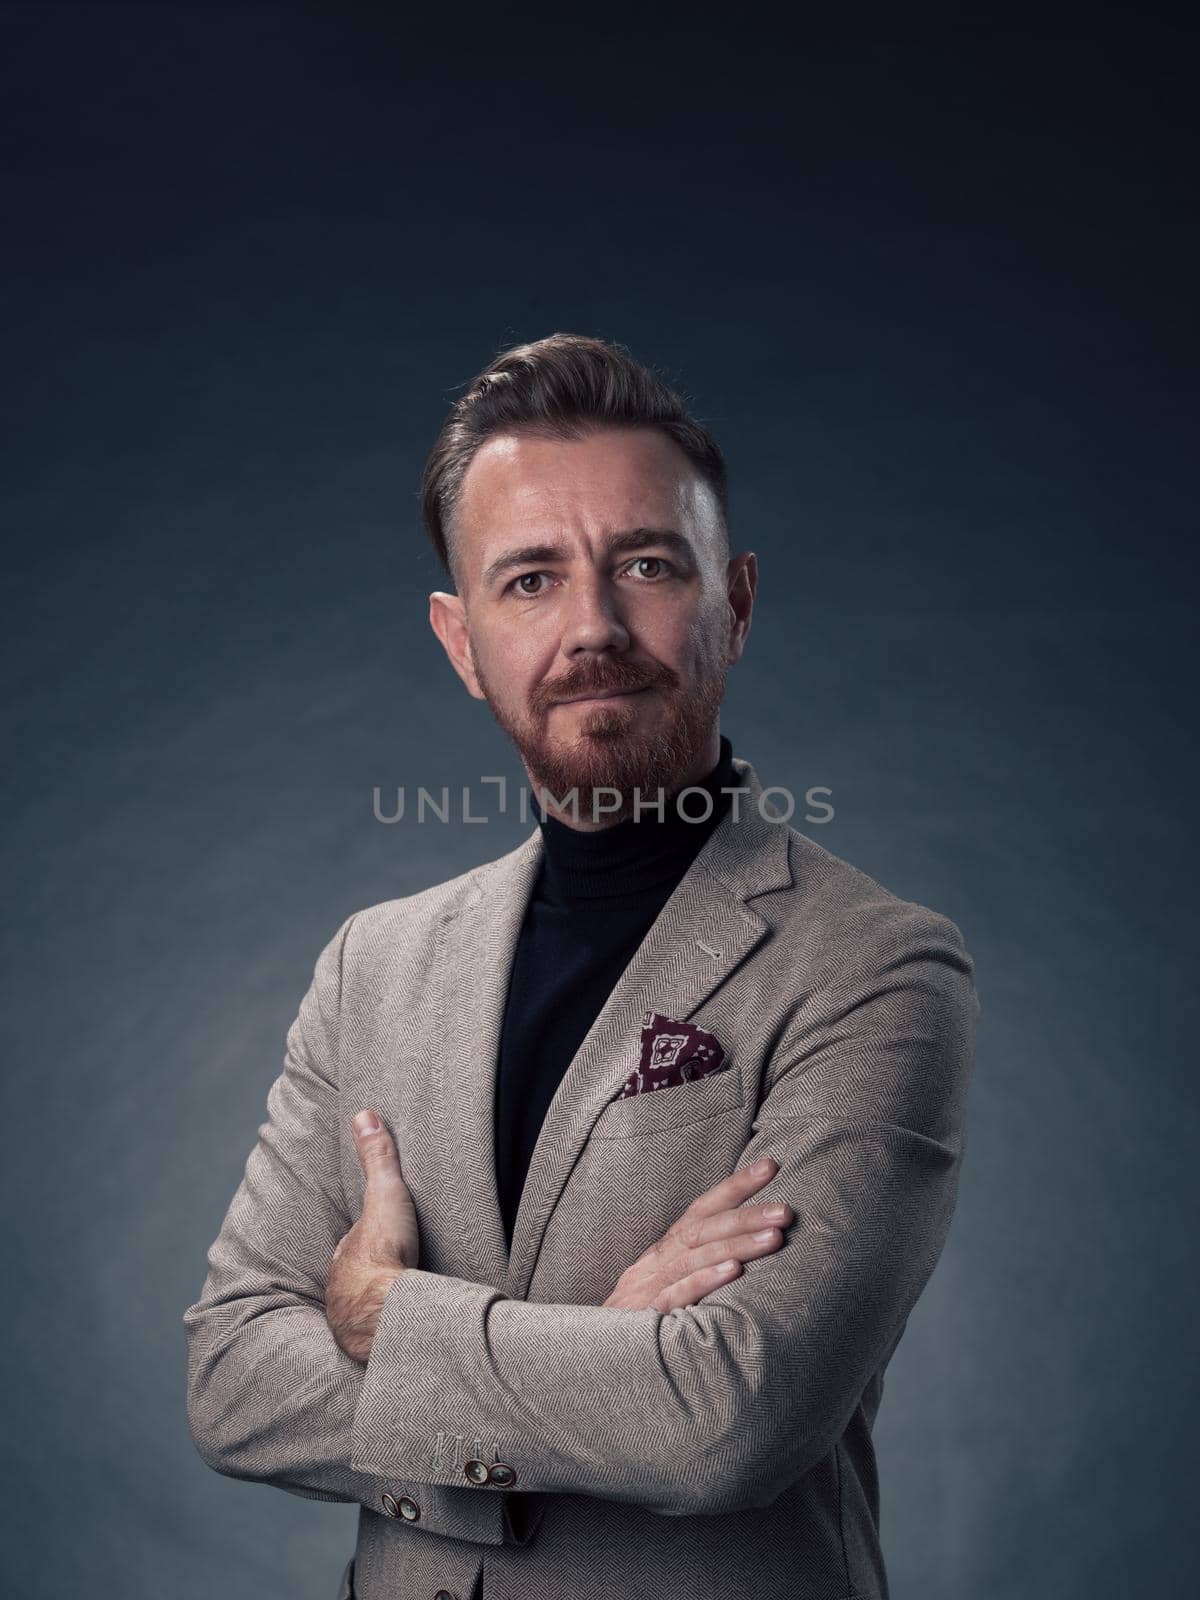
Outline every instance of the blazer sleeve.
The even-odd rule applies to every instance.
[[[770,1154],[780,1163],[776,1176],[746,1203],[786,1199],[796,1215],[776,1253],[745,1263],[739,1276],[692,1307],[669,1311],[528,1303],[466,1280],[406,1268],[390,1286],[355,1407],[353,1466],[363,1473],[393,1471],[430,1484],[462,1483],[465,1465],[443,1442],[463,1435],[515,1470],[515,1490],[578,1493],[637,1504],[663,1515],[711,1514],[765,1506],[827,1454],[844,1431],[871,1376],[886,1362],[942,1250],[953,1212],[965,1139],[966,1096],[979,1008],[970,956],[954,923],[918,905],[895,901],[840,944],[855,954],[798,1005],[768,1066],[752,1137],[738,1166]]]
[[[353,915],[322,951],[287,1038],[283,1068],[268,1092],[266,1117],[208,1258],[208,1273],[200,1297],[183,1315],[187,1348],[187,1416],[193,1440],[204,1462],[223,1475],[265,1483],[309,1499],[361,1503],[379,1512],[385,1491],[396,1497],[408,1487],[402,1481],[352,1466],[352,1421],[365,1369],[337,1345],[325,1317],[324,1290],[334,1249],[352,1224],[343,1190],[338,1153],[338,1063],[344,953]],[[498,1510],[463,1491],[426,1496],[421,1530],[485,1543],[505,1542]]]

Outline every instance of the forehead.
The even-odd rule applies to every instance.
[[[596,532],[603,526],[661,525],[700,535],[718,517],[714,494],[680,447],[656,428],[605,429],[575,440],[544,439],[526,433],[493,436],[475,453],[462,482],[455,521],[460,547],[482,558],[484,544],[513,534],[562,533],[574,528]]]

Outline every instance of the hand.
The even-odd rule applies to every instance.
[[[698,1197],[669,1231],[624,1272],[604,1306],[639,1309],[648,1307],[663,1313],[699,1302],[705,1295],[739,1275],[742,1261],[770,1254],[783,1243],[782,1228],[795,1219],[791,1206],[777,1201],[737,1210],[739,1203],[771,1181],[778,1171],[778,1163],[768,1157],[769,1167],[759,1171],[756,1165],[740,1169]],[[755,1239],[754,1233],[769,1230],[767,1238]]]
[[[419,1237],[415,1207],[401,1174],[399,1160],[391,1137],[374,1112],[363,1112],[353,1122],[358,1154],[367,1182],[361,1215],[334,1250],[326,1287],[325,1314],[338,1346],[351,1358],[366,1364],[384,1301],[393,1279],[406,1267],[419,1264]],[[358,1119],[369,1116],[372,1125],[361,1131]]]

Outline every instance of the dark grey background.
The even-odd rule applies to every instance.
[[[518,821],[383,826],[372,818],[372,787],[457,784],[521,770],[484,707],[466,697],[427,626],[427,593],[444,585],[416,521],[416,478],[447,406],[499,347],[561,328],[616,338],[667,373],[720,436],[731,466],[735,547],[757,550],[762,577],[748,657],[731,675],[724,729],[769,784],[832,787],[836,818],[806,831],[898,892],[953,916],[977,961],[983,1011],[961,1199],[949,1245],[893,1363],[878,1429],[886,1548],[896,1600],[1054,1600],[1103,1594],[1180,1596],[1194,1583],[1196,1262],[1191,688],[1195,214],[1189,204],[1194,41],[1170,15],[1095,8],[1085,28],[881,20],[773,22],[765,9],[487,13],[444,7],[418,25],[389,7],[5,7],[6,549],[6,1095],[4,1592],[34,1597],[329,1597],[353,1544],[356,1512],[217,1477],[195,1455],[185,1427],[182,1311],[196,1297],[318,950],[352,909],[418,889],[506,851],[527,831]]]

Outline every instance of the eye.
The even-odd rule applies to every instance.
[[[671,570],[671,563],[659,556],[643,556],[634,559],[630,566],[636,568],[645,563],[649,563],[653,566],[666,570]],[[647,578],[647,581],[656,581],[661,574],[655,572],[648,574],[641,572],[640,576]]]
[[[537,571],[532,571],[521,574],[510,583],[509,588],[521,595],[533,597],[542,592],[540,588],[530,588],[524,587],[527,580],[535,580],[549,575],[545,572]]]

